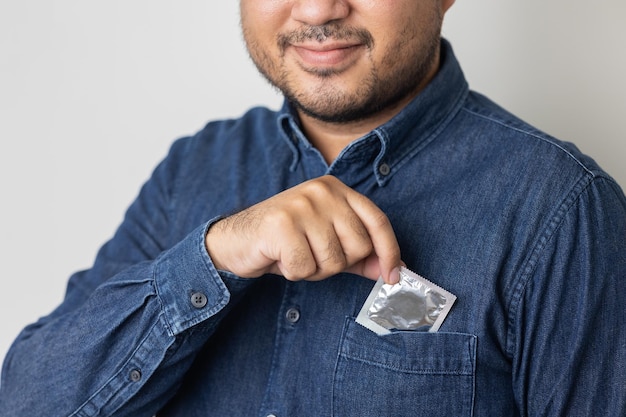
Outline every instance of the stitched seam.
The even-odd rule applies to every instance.
[[[518,279],[515,279],[511,285],[512,291],[508,308],[508,322],[509,326],[507,334],[506,351],[509,357],[513,357],[516,344],[515,335],[516,319],[521,300],[530,279],[538,264],[538,261],[541,255],[563,223],[567,214],[592,182],[594,178],[591,173],[588,175],[582,176],[580,180],[575,183],[571,190],[566,196],[553,215],[548,219],[547,224],[539,235],[531,249],[528,256],[520,268],[521,274]]]
[[[407,163],[437,138],[448,126],[459,113],[465,109],[465,103],[469,94],[469,90],[463,89],[456,99],[456,103],[452,108],[444,120],[442,120],[424,140],[417,142],[414,148],[408,150],[403,158],[399,159],[398,163],[393,167],[390,174],[384,178],[385,184],[392,177],[395,172],[399,171],[401,167]],[[376,129],[375,132],[382,136],[387,141],[389,140],[387,134],[381,129]],[[381,156],[379,155],[376,161],[376,163],[380,162]]]
[[[86,401],[75,411],[69,417],[80,416],[95,416],[100,415],[105,412],[112,402],[123,393],[131,388],[132,392],[124,402],[128,401],[145,383],[150,375],[154,372],[154,369],[144,369],[144,374],[142,378],[142,382],[124,383],[123,381],[125,372],[131,367],[131,364],[136,363],[138,353],[143,349],[150,339],[158,337],[155,329],[159,324],[161,320],[157,319],[147,334],[138,345],[127,360],[120,366],[119,370],[115,373]]]
[[[580,166],[589,174],[595,177],[597,174],[592,171],[581,161],[577,158],[568,150],[556,142],[551,140],[548,138],[532,131],[513,126],[511,124],[499,119],[494,118],[477,112],[466,107],[462,109],[462,110],[477,117],[484,119],[499,125],[507,129],[518,132],[554,146],[566,154]]]

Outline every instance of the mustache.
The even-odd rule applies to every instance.
[[[370,32],[365,29],[348,26],[336,23],[329,23],[324,25],[314,26],[307,26],[301,29],[279,34],[277,37],[278,44],[281,51],[285,50],[289,44],[300,43],[313,40],[321,43],[327,39],[340,40],[345,40],[354,41],[363,44],[369,48],[373,47],[374,41]]]

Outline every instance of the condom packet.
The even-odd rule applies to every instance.
[[[378,280],[364,304],[355,321],[379,335],[391,334],[391,330],[407,330],[437,332],[450,310],[456,299],[456,296],[406,268],[402,267],[400,271],[400,281],[394,285],[385,284],[382,278]]]

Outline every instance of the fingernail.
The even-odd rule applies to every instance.
[[[390,285],[394,285],[396,284],[400,281],[400,277],[399,268],[395,267],[391,272],[389,276],[389,283]]]

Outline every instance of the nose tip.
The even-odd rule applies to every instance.
[[[350,8],[345,0],[301,0],[295,2],[292,11],[292,17],[296,20],[307,25],[316,26],[322,25],[334,21],[344,19],[350,14]]]

